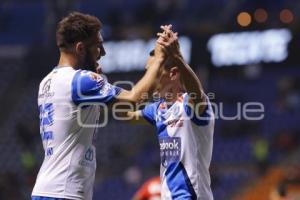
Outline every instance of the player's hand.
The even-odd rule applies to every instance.
[[[167,56],[167,52],[165,47],[161,45],[157,42],[156,43],[155,47],[154,51],[155,51],[154,55],[155,59],[160,60],[158,61],[162,61],[166,60]]]
[[[167,59],[168,53],[166,49],[165,45],[160,44],[161,40],[161,38],[159,37],[156,42],[155,50],[155,54],[154,54],[156,59],[163,60]],[[164,25],[166,26],[161,26],[161,29],[165,32],[164,29],[169,30],[172,28],[172,25]],[[167,33],[157,33],[158,37],[159,35],[160,34],[165,34]]]
[[[175,34],[172,30],[171,31],[172,25],[164,25],[160,28],[164,31],[161,33],[157,33],[157,34],[159,37],[157,41],[157,43],[163,46],[170,56],[178,56],[182,57],[178,40],[178,35],[177,31]]]

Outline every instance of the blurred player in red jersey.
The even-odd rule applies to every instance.
[[[160,200],[161,198],[161,186],[160,177],[158,176],[156,177],[150,178],[150,179],[146,181],[136,193],[133,198],[133,200]]]
[[[281,183],[283,184],[279,184],[275,189],[271,191],[270,196],[270,200],[291,200],[288,196],[287,188],[285,184]]]

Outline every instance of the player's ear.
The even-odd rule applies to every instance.
[[[83,55],[85,52],[84,46],[83,42],[77,42],[75,45],[75,50],[76,54],[81,55]]]
[[[180,74],[179,73],[179,68],[177,67],[173,67],[170,69],[170,73],[169,73],[171,81],[172,80],[177,80],[178,79]]]

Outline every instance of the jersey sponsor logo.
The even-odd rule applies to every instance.
[[[165,167],[167,167],[171,162],[175,162],[180,160],[181,150],[181,138],[177,137],[174,137],[170,138],[159,138],[160,148],[161,164]]]
[[[39,94],[38,98],[41,98],[50,97],[54,96],[54,92],[50,92],[51,86],[51,80],[52,82],[51,78],[47,80],[44,84],[42,88],[41,94]]]

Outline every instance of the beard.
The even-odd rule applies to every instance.
[[[84,70],[88,70],[93,72],[97,72],[96,71],[98,65],[96,60],[94,59],[92,54],[90,50],[88,49],[86,49],[86,54],[83,60],[83,68]]]

